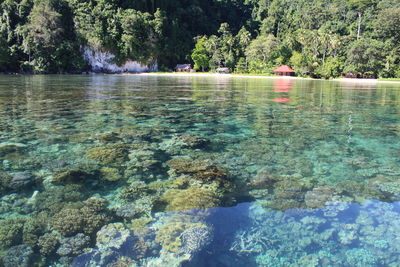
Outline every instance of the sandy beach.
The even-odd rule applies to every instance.
[[[400,81],[380,81],[377,79],[365,79],[343,78],[337,78],[329,80],[320,79],[312,78],[297,77],[287,76],[271,76],[251,75],[229,74],[207,73],[177,73],[173,72],[169,73],[163,73],[149,72],[151,73],[129,74],[126,75],[130,75],[156,76],[189,77],[203,77],[226,78],[247,78],[270,79],[280,79],[285,78],[283,79],[304,80],[314,80],[329,81],[333,81],[351,83],[362,83],[366,84],[387,83],[400,83]]]

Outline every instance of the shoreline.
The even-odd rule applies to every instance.
[[[132,73],[103,73],[87,72],[85,73],[69,73],[55,74],[21,73],[0,73],[0,77],[3,76],[14,76],[19,75],[23,76],[48,75],[66,75],[64,76],[73,75],[117,75],[150,76],[180,77],[203,77],[226,78],[245,78],[268,79],[281,79],[304,80],[329,81],[352,83],[374,84],[381,83],[396,84],[400,83],[400,79],[398,80],[387,80],[371,79],[349,78],[341,78],[325,79],[313,78],[290,76],[259,75],[233,74],[205,73],[197,72],[193,73],[187,72],[154,72]]]
[[[185,77],[205,77],[226,78],[256,78],[275,79],[279,79],[286,78],[284,79],[303,80],[318,80],[320,79],[308,78],[301,77],[287,76],[273,76],[253,75],[231,74],[206,73],[178,73],[174,72],[168,73],[162,73],[151,72],[147,73],[136,73],[138,74],[128,73],[122,75],[132,75],[153,76],[164,76]]]
[[[253,75],[231,74],[206,73],[178,73],[174,72],[168,73],[164,73],[150,72],[148,73],[124,73],[118,75],[131,75],[154,76],[178,77],[205,77],[228,78],[241,78],[274,79],[281,79],[304,80],[327,81],[345,82],[358,83],[370,84],[381,83],[400,83],[400,81],[381,81],[378,79],[369,79],[347,78],[321,79],[301,77],[287,76],[271,76]]]

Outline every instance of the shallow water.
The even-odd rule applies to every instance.
[[[95,75],[91,76],[0,76],[0,257],[6,266],[198,266],[398,266],[400,261],[400,167],[399,163],[400,147],[398,140],[400,132],[400,84],[362,84],[304,80],[213,77],[172,77],[117,75]]]

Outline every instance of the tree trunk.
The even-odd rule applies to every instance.
[[[358,27],[357,36],[357,40],[359,40],[361,31],[361,22],[362,16],[361,12],[358,12]]]

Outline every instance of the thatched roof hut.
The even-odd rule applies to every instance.
[[[294,76],[295,74],[295,70],[294,70],[290,67],[287,65],[283,65],[279,67],[272,71],[277,75],[286,76]]]

